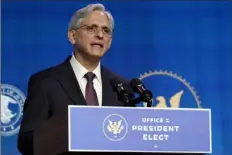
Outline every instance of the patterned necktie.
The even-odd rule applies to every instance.
[[[84,77],[87,79],[87,83],[85,92],[86,100],[87,105],[98,105],[98,101],[96,92],[93,86],[93,80],[95,76],[95,74],[91,72],[87,72],[89,73],[86,73]]]

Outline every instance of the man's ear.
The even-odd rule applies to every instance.
[[[68,33],[68,39],[72,45],[76,44],[76,34],[75,30],[69,30]]]

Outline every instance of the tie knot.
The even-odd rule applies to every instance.
[[[87,72],[89,73],[86,73],[84,77],[89,81],[93,81],[94,77],[95,79],[95,74],[91,72]]]

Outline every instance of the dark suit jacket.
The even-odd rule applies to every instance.
[[[33,155],[33,150],[35,142],[35,133],[44,130],[45,133],[46,127],[50,129],[50,134],[55,134],[55,131],[63,129],[56,129],[56,125],[58,124],[64,127],[63,130],[67,131],[64,129],[67,124],[67,115],[68,105],[87,105],[81,91],[77,80],[71,66],[69,62],[70,58],[69,57],[66,61],[61,64],[56,66],[39,72],[31,76],[28,85],[28,95],[24,104],[23,117],[19,134],[18,139],[18,148],[21,153],[27,155]],[[109,81],[113,78],[119,78],[125,82],[125,87],[130,93],[131,91],[125,80],[102,66],[101,71],[103,87],[102,92],[103,96],[102,103],[103,106],[129,106],[121,102],[117,99],[117,95],[112,89]],[[46,139],[45,135],[41,134],[40,135]],[[49,134],[46,136],[50,136]]]

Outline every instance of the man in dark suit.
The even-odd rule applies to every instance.
[[[103,5],[99,4],[93,4],[79,10],[73,15],[70,21],[68,31],[68,38],[73,47],[73,54],[62,63],[61,64],[39,72],[31,76],[28,85],[28,95],[24,105],[23,118],[18,138],[18,148],[21,153],[25,155],[32,155],[37,142],[35,136],[44,142],[47,142],[53,138],[57,140],[64,140],[65,145],[67,146],[66,140],[63,138],[68,135],[65,135],[59,139],[59,137],[62,131],[66,134],[67,114],[68,105],[84,105],[107,106],[129,106],[118,100],[117,95],[112,89],[110,83],[111,79],[118,78],[125,82],[126,89],[130,92],[129,88],[124,79],[118,76],[104,67],[102,65],[100,61],[106,52],[110,47],[112,40],[112,35],[114,27],[114,21],[112,15],[106,11]],[[49,147],[64,147],[59,144],[50,142]],[[54,153],[45,153],[46,149],[38,149],[41,155],[49,154],[51,155]]]

